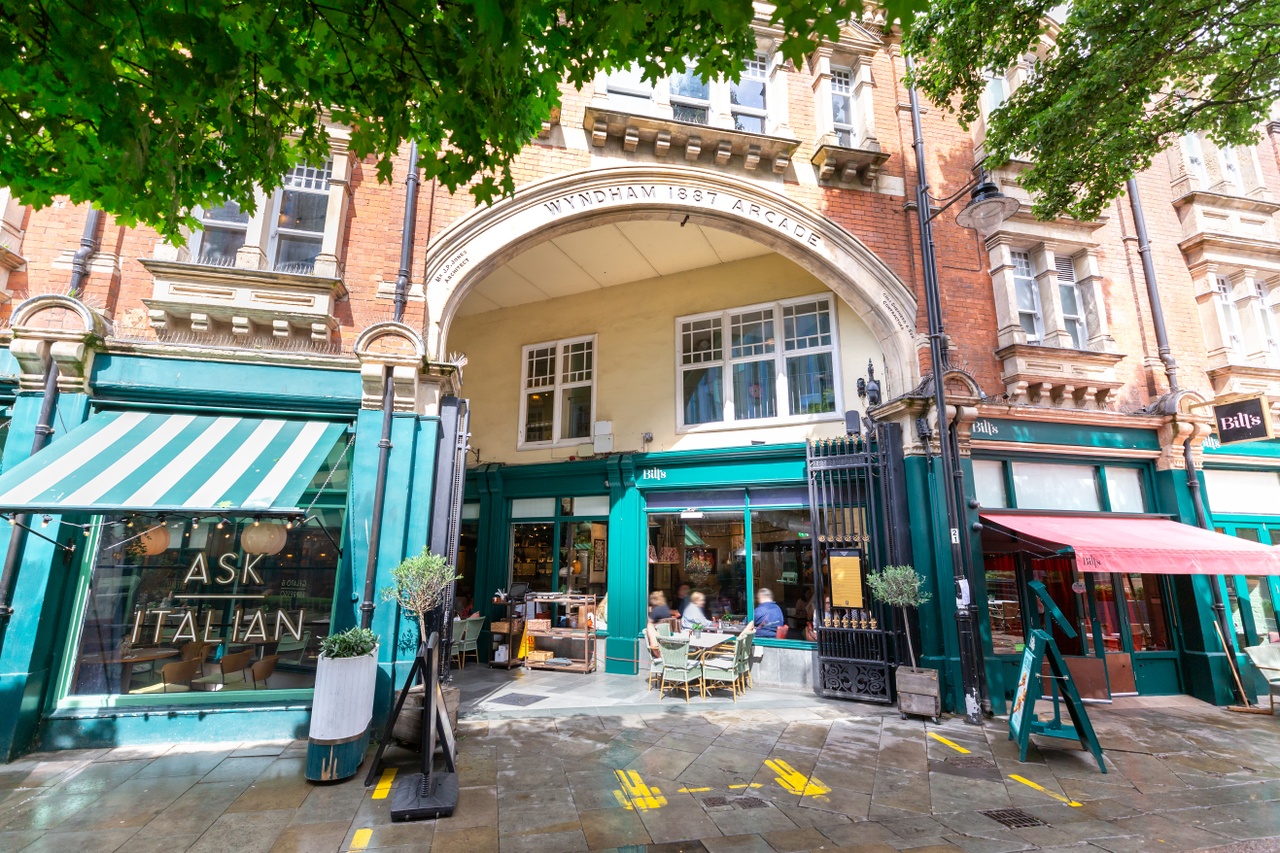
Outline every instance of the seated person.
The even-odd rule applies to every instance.
[[[459,596],[455,599],[454,608],[455,618],[466,619],[470,617],[473,613],[473,609],[467,596]]]
[[[763,588],[757,591],[755,612],[753,622],[756,628],[757,635],[764,638],[777,638],[777,629],[785,623],[785,617],[782,610],[774,600],[773,592],[767,588]]]
[[[649,605],[648,622],[655,623],[671,618],[672,613],[666,602],[665,593],[660,590],[654,590],[649,597]]]
[[[681,629],[690,630],[696,626],[709,629],[709,621],[703,610],[705,603],[705,595],[699,591],[694,591],[689,595],[688,602],[681,615]]]

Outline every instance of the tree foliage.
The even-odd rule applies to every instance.
[[[1035,73],[988,118],[984,149],[992,165],[1022,158],[1032,163],[1020,180],[1036,197],[1035,213],[1045,219],[1065,215],[1088,221],[1121,192],[1127,179],[1150,165],[1154,156],[1185,133],[1203,131],[1219,144],[1256,143],[1257,128],[1280,95],[1280,13],[1274,0],[1152,0],[1148,2],[1081,0],[1059,8],[1058,0],[934,0],[906,37],[905,48],[917,61],[913,80],[931,101],[954,108],[965,123],[977,120],[987,70],[1002,73],[1039,46],[1047,31],[1054,45],[1035,65]],[[1060,29],[1049,21],[1051,12],[1061,20]]]
[[[381,590],[384,601],[395,601],[404,610],[413,614],[418,624],[421,640],[424,644],[428,641],[427,614],[443,603],[450,588],[461,577],[443,556],[432,553],[425,546],[420,554],[407,558],[391,571],[394,585]]]
[[[652,80],[695,58],[704,75],[736,75],[755,49],[751,0],[305,0],[130,0],[114,4],[84,0],[0,0],[0,179],[24,202],[42,208],[57,195],[95,204],[127,223],[144,222],[175,238],[193,206],[233,199],[252,211],[254,185],[271,192],[294,163],[323,161],[330,149],[326,117],[350,128],[352,154],[376,159],[379,180],[390,178],[391,158],[407,139],[419,142],[426,178],[437,178],[452,190],[466,184],[479,201],[513,190],[511,163],[559,103],[561,81],[580,87],[599,71],[639,63]],[[861,13],[861,0],[780,0],[771,18],[786,33],[780,49],[794,61]],[[890,0],[889,13],[907,15],[923,0]]]

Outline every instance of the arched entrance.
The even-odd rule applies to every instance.
[[[915,344],[916,299],[910,289],[863,243],[830,220],[788,198],[751,183],[699,169],[655,166],[627,166],[561,175],[530,185],[491,207],[479,209],[444,231],[427,255],[425,277],[429,324],[423,333],[430,351],[445,356],[450,325],[471,288],[493,271],[534,244],[568,233],[613,222],[641,219],[691,221],[739,234],[774,250],[812,273],[853,308],[877,337],[896,387],[912,387],[920,380]]]

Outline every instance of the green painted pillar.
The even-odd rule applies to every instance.
[[[994,714],[1003,714],[1005,710],[1004,666],[994,653],[986,579],[984,569],[981,534],[974,531],[973,524],[980,522],[979,509],[970,508],[970,500],[976,500],[975,482],[971,457],[964,455],[960,461],[964,474],[965,493],[963,510],[964,516],[964,529],[969,537],[970,561],[973,571],[971,596],[975,609],[976,623],[986,679],[988,697]]]
[[[1175,626],[1179,650],[1184,690],[1199,699],[1219,705],[1226,705],[1238,700],[1234,699],[1233,675],[1215,628],[1216,617],[1212,584],[1217,581],[1217,576],[1173,576],[1171,586],[1176,600],[1170,604],[1177,615]],[[1196,513],[1184,470],[1172,469],[1156,472],[1157,505],[1160,512],[1173,513],[1183,523],[1196,524]],[[1197,471],[1204,495],[1203,474]]]
[[[0,645],[0,762],[10,760],[32,748],[54,678],[53,664],[68,628],[67,586],[71,573],[79,566],[79,549],[73,556],[40,537],[27,534],[18,566],[11,599],[14,611]],[[20,393],[15,401],[9,428],[11,432],[3,453],[3,467],[7,469],[29,457],[44,393]],[[53,421],[55,432],[50,441],[56,441],[86,420],[90,402],[86,394],[63,393],[59,397]],[[30,525],[36,530],[78,549],[83,547],[83,537],[70,534],[60,535],[59,517],[54,516],[45,528],[36,516]],[[14,528],[0,523],[0,560],[7,551]]]
[[[608,470],[610,505],[608,551],[609,636],[605,644],[605,672],[634,675],[639,672],[639,637],[647,623],[647,532],[643,498],[636,486],[633,459],[628,455],[610,458]]]

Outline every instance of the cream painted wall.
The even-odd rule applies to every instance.
[[[456,318],[445,349],[467,355],[462,394],[471,400],[471,447],[478,448],[481,462],[530,463],[577,456],[578,446],[517,450],[522,349],[524,345],[592,334],[597,334],[597,386],[596,419],[613,421],[614,451],[690,449],[749,445],[752,440],[779,443],[843,434],[843,410],[862,407],[855,390],[857,378],[864,375],[868,359],[874,359],[878,378],[883,379],[883,359],[875,338],[850,307],[806,271],[780,255],[772,254],[580,294]],[[830,294],[837,308],[838,349],[843,396],[831,421],[765,428],[750,425],[707,432],[677,434],[675,317],[815,294]],[[653,443],[643,445],[642,433],[653,432]]]

